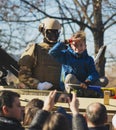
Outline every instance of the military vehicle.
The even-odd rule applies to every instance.
[[[18,76],[18,71],[19,69],[18,62],[12,57],[3,49],[2,48],[0,45],[0,85],[4,85],[2,86],[7,85],[8,85],[6,79],[6,75],[7,77],[8,71],[9,71],[15,75],[17,78]]]

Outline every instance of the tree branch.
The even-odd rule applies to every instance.
[[[25,0],[19,0],[29,5],[37,10],[43,14],[47,17],[53,18],[61,20],[70,20],[75,23],[76,23],[81,26],[81,25],[85,26],[91,30],[92,30],[92,27],[82,22],[77,20],[74,18],[75,19],[65,17],[61,18],[61,17],[52,16],[39,9],[32,4]]]
[[[104,28],[104,32],[106,30],[115,24],[116,24],[116,21],[113,22],[109,25]]]
[[[105,21],[103,25],[105,26],[115,15],[116,17],[116,13],[114,14],[110,17],[108,18],[110,19],[106,20],[106,23]]]
[[[74,0],[75,4],[76,4],[80,7],[82,12],[83,12],[84,15],[91,27],[95,26],[92,24],[94,23],[92,23],[84,9],[78,1],[79,0]]]

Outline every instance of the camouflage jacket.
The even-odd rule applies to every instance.
[[[19,61],[19,67],[20,65],[19,74],[19,80],[24,83],[27,87],[32,88],[37,88],[37,84],[40,82],[45,82],[45,81],[49,82],[53,84],[54,88],[55,89],[59,88],[60,75],[61,65],[54,60],[53,57],[48,54],[49,49],[53,46],[48,45],[50,44],[44,43],[40,43],[42,44],[30,44],[22,55]]]

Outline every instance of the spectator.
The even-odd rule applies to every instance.
[[[0,91],[0,130],[24,130],[24,129],[21,124],[21,123],[19,122],[23,120],[23,116],[24,108],[21,106],[19,98],[21,96],[18,93],[7,90],[2,90],[4,91]]]
[[[98,103],[93,103],[88,106],[86,110],[86,118],[89,129],[90,130],[108,130],[109,129],[107,125],[104,124],[107,123],[107,112],[106,108],[103,104],[96,102]]]
[[[58,62],[62,64],[61,81],[61,88],[64,92],[65,88],[67,92],[67,90],[69,90],[68,85],[66,88],[66,84],[78,84],[83,88],[87,88],[89,84],[90,85],[101,85],[101,82],[103,82],[99,80],[99,76],[97,71],[95,67],[94,61],[92,57],[88,55],[87,51],[86,38],[85,32],[81,31],[78,31],[78,32],[72,35],[71,39],[67,40],[64,41],[66,42],[57,42],[55,46],[51,49],[50,48],[49,54],[53,56]],[[104,80],[104,86],[106,86],[106,82]],[[63,49],[64,48],[65,48],[67,49]],[[67,48],[66,47],[67,45]]]
[[[60,113],[53,113],[51,114],[50,115],[47,119],[43,127],[43,130],[60,130],[58,129],[63,130],[71,130],[69,126],[68,119],[66,118],[67,117]]]
[[[29,126],[31,122],[37,111],[42,109],[43,105],[43,101],[37,98],[35,98],[30,101],[28,103],[25,107],[25,114],[23,122],[24,127],[25,126]]]
[[[42,130],[43,128],[43,126],[47,118],[48,118],[53,107],[55,102],[54,103],[56,92],[56,90],[52,91],[51,91],[48,96],[46,100],[44,101],[44,105],[42,109],[43,110],[38,111],[35,116],[33,120],[32,121],[31,126],[30,124],[29,130]]]
[[[51,18],[45,18],[39,26],[39,30],[42,34],[44,38],[43,37],[43,42],[38,44],[31,44],[27,47],[25,51],[22,55],[19,61],[20,70],[19,71],[19,81],[25,84],[27,88],[32,88],[42,90],[55,89],[60,90],[59,86],[60,78],[60,72],[61,68],[60,64],[55,61],[48,53],[49,49],[56,43],[59,37],[61,26],[58,20]]]
[[[73,109],[77,107],[74,107],[73,105],[72,109],[73,107],[72,112],[74,112],[73,115],[73,130],[86,130],[84,129],[89,130],[109,130],[109,125],[104,124],[107,123],[107,112],[106,108],[103,104],[99,103],[93,103],[89,105],[88,106],[86,110],[85,119],[84,118],[82,115],[78,114],[78,112],[74,110]],[[87,122],[88,127],[86,129],[86,122]],[[84,120],[86,119],[86,121]]]
[[[112,123],[114,130],[116,130],[116,114],[115,114],[112,119]]]

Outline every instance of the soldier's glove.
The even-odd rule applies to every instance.
[[[50,89],[53,85],[52,83],[46,82],[40,83],[42,82],[40,82],[37,87],[38,90],[46,90]]]

